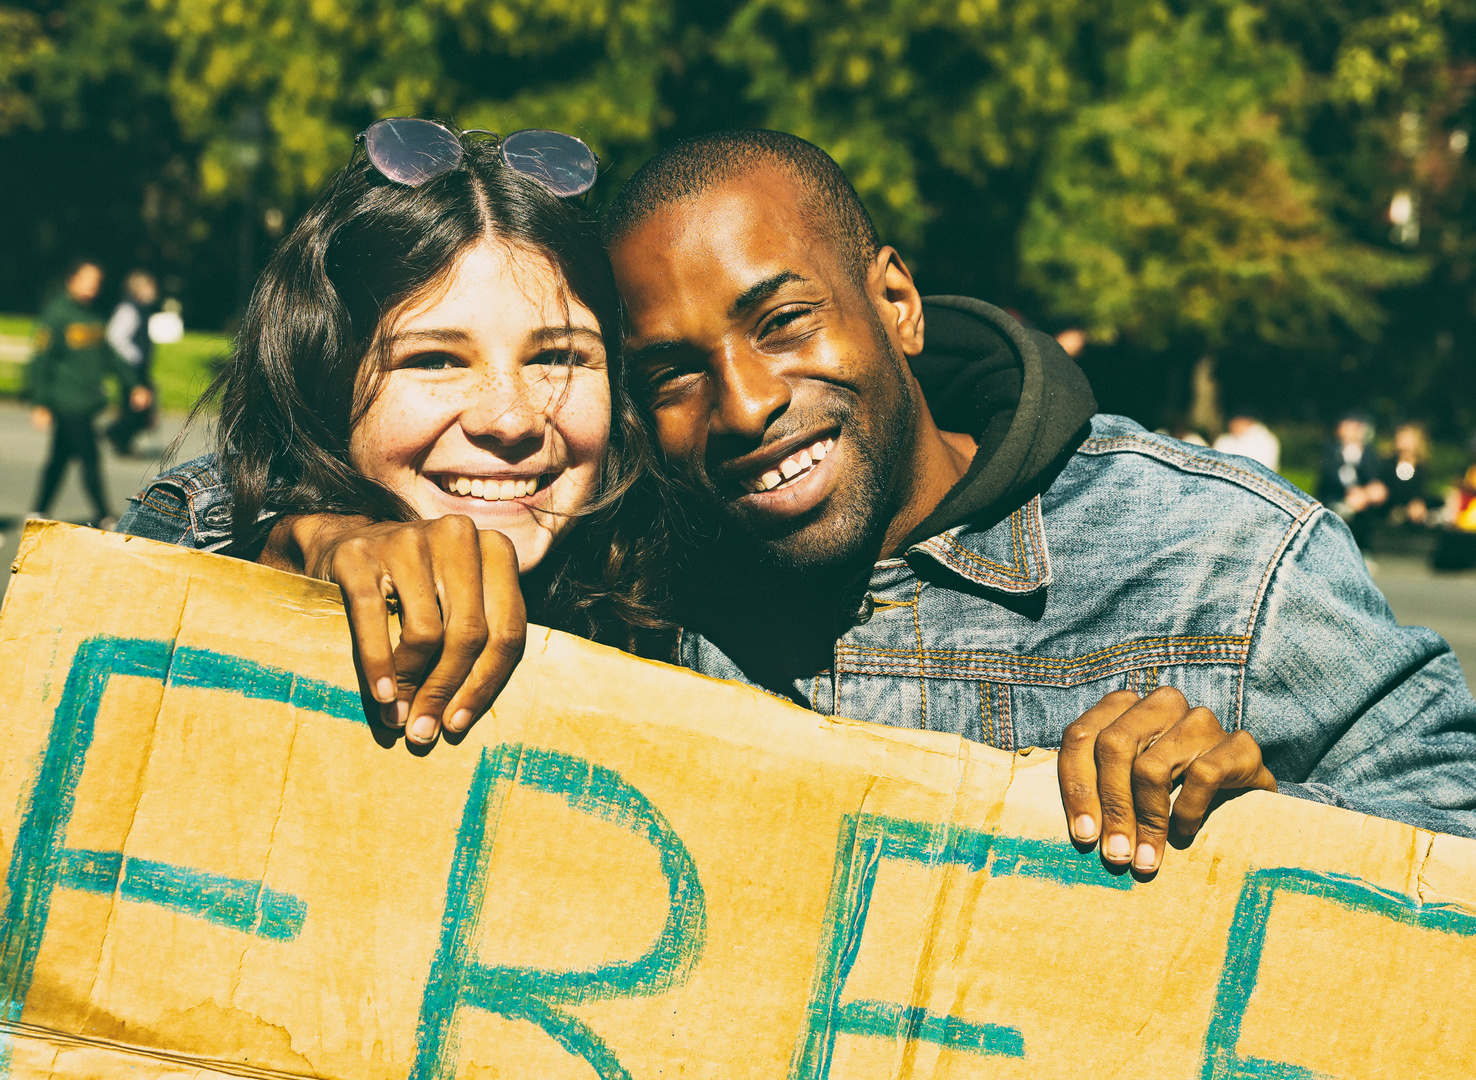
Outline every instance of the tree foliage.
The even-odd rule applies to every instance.
[[[1475,335],[1468,278],[1474,250],[1466,146],[1476,74],[1476,0],[620,0],[38,0],[0,5],[0,181],[19,194],[3,223],[21,242],[0,259],[0,292],[12,296],[42,278],[88,228],[55,206],[59,190],[117,222],[120,251],[176,270],[196,309],[222,319],[238,299],[239,251],[259,262],[269,237],[353,151],[354,135],[379,115],[443,115],[468,128],[558,127],[585,136],[605,163],[601,200],[651,152],[677,138],[713,127],[759,125],[791,130],[826,147],[847,170],[887,237],[900,245],[929,288],[973,293],[1018,308],[1049,327],[1081,323],[1110,356],[1215,349],[1224,361],[1290,358],[1307,371],[1371,369],[1394,333],[1417,327],[1434,388],[1461,350],[1435,350],[1430,307],[1443,311],[1441,332]],[[1392,238],[1385,210],[1396,192],[1408,191],[1421,229]],[[93,180],[87,185],[11,163],[39,157]]]

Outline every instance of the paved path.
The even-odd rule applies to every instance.
[[[1460,659],[1468,680],[1476,687],[1476,573],[1436,576],[1420,560],[1406,556],[1382,556],[1377,559],[1375,578],[1402,623],[1433,627],[1450,641]],[[0,401],[0,560],[0,566],[8,566],[14,555],[25,512],[31,507],[38,475],[46,453],[47,437],[30,426],[27,408],[14,402]],[[104,443],[104,465],[107,484],[117,513],[122,511],[126,499],[156,474],[160,464],[157,456],[119,460]],[[91,515],[74,465],[52,514],[63,520],[84,521]],[[182,416],[162,416],[159,430],[144,435],[139,448],[161,451],[181,428]],[[182,461],[201,453],[208,440],[206,431],[192,430],[175,459]]]
[[[1399,621],[1404,624],[1426,626],[1436,630],[1450,642],[1460,661],[1468,683],[1476,693],[1476,571],[1457,574],[1434,574],[1422,560],[1406,556],[1380,555],[1375,558],[1374,579],[1388,599]]]
[[[10,401],[0,401],[0,561],[0,567],[8,568],[15,555],[26,512],[32,508],[41,469],[49,446],[49,434],[34,429],[29,420],[29,407]],[[129,497],[147,483],[161,469],[159,455],[180,431],[184,417],[165,414],[154,432],[145,432],[135,444],[137,451],[151,451],[148,455],[125,459],[115,456],[106,441],[101,439],[105,485],[115,514],[121,514]],[[81,523],[91,518],[92,508],[82,488],[80,468],[73,462],[50,515],[64,521]],[[203,430],[191,430],[175,459],[186,461],[202,452],[209,438]]]

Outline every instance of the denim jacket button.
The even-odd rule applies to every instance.
[[[862,599],[852,617],[853,624],[859,626],[868,622],[874,613],[875,603],[873,596],[868,592]]]
[[[203,515],[203,520],[206,525],[215,528],[225,528],[230,525],[231,515],[229,505],[219,504],[208,508]]]

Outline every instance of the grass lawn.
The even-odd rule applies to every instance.
[[[161,407],[176,411],[185,411],[191,408],[213,378],[216,365],[230,354],[231,341],[223,335],[188,331],[179,343],[155,346],[154,377]],[[24,363],[0,362],[0,396],[17,397],[23,389]],[[28,316],[0,314],[0,336],[29,338],[32,331],[32,319]]]

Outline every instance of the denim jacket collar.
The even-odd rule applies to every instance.
[[[926,557],[944,569],[977,585],[1018,596],[1036,592],[1050,583],[1052,573],[1049,553],[1042,524],[1040,496],[1035,496],[1003,520],[986,529],[980,529],[968,524],[960,525],[909,547],[906,554]]]

